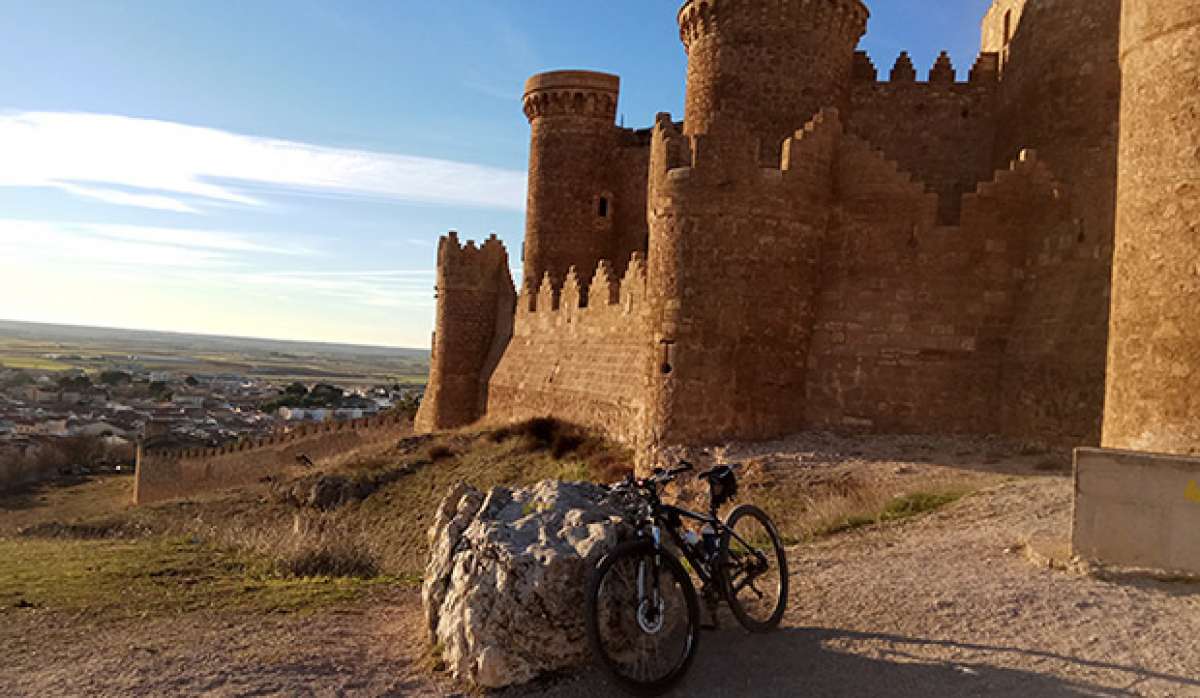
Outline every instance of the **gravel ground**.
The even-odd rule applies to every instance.
[[[703,634],[696,663],[674,696],[1200,696],[1200,585],[1129,579],[1114,582],[1035,566],[1026,557],[1020,544],[1033,530],[1067,530],[1070,514],[1070,481],[1057,476],[1019,479],[1001,484],[920,520],[845,535],[790,551],[793,595],[783,629],[766,636],[746,635],[725,616],[722,630]],[[35,611],[0,612],[0,636],[9,656],[0,668],[0,696],[97,695],[453,695],[453,687],[425,673],[419,598],[411,591],[388,594],[358,609],[301,615],[239,617],[208,613],[93,628],[83,620]],[[616,692],[599,675],[590,671],[501,694],[505,696],[593,697]]]

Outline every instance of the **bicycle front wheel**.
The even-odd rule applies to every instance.
[[[657,695],[663,693],[682,677],[693,659],[698,644],[699,606],[696,593],[687,572],[674,556],[646,541],[631,541],[617,547],[599,563],[590,580],[587,592],[586,623],[589,644],[598,662],[624,689],[642,695]]]
[[[777,627],[785,611],[788,593],[788,574],[786,556],[779,534],[769,516],[759,508],[749,505],[738,506],[729,516],[720,543],[718,561],[718,571],[720,582],[731,611],[743,627],[752,632],[767,632]]]

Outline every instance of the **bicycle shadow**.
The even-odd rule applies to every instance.
[[[819,628],[785,628],[767,635],[750,635],[736,628],[702,635],[697,655],[685,679],[668,695],[677,697],[772,696],[838,696],[955,697],[971,695],[1024,697],[1127,696],[1133,686],[1153,679],[1176,689],[1196,689],[1200,681],[1117,664],[1089,660],[1034,650]],[[620,694],[620,690],[599,671],[590,671],[532,692],[529,687],[513,695],[565,698]],[[1026,664],[1042,666],[1052,663],[1074,666],[1077,674],[1116,673],[1120,689],[1004,665],[1023,658]],[[839,646],[857,645],[858,654]]]

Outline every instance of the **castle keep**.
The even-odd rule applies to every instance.
[[[679,121],[661,113],[650,130],[617,128],[618,77],[582,71],[544,73],[528,80],[523,103],[532,131],[522,288],[513,287],[507,252],[495,238],[478,246],[443,237],[438,254],[438,310],[430,386],[416,425],[425,430],[548,415],[599,428],[639,447],[772,437],[809,428],[910,432],[994,433],[1051,444],[1099,443],[1104,407],[1119,173],[1129,168],[1129,187],[1195,185],[1175,192],[1197,205],[1200,124],[1172,122],[1176,149],[1168,155],[1149,143],[1160,109],[1178,107],[1146,81],[1175,85],[1169,58],[1148,49],[1127,58],[1125,79],[1141,92],[1122,95],[1120,0],[996,0],[982,23],[982,51],[962,80],[944,53],[928,71],[918,71],[905,53],[883,70],[856,48],[867,27],[868,7],[859,0],[687,0],[677,21],[688,60],[685,115]],[[1161,340],[1176,377],[1171,391],[1200,395],[1195,271],[1150,257],[1132,242],[1118,254],[1118,288],[1129,287],[1129,306],[1116,302],[1116,322],[1133,327],[1174,304],[1179,336]],[[1159,405],[1141,391],[1154,367],[1129,357],[1130,345],[1114,339],[1113,368],[1130,377],[1110,387],[1110,399],[1175,419],[1163,440],[1200,447],[1200,397]],[[1192,0],[1125,0],[1126,12],[1144,12],[1145,32],[1199,17]],[[1169,253],[1196,264],[1197,235],[1164,226],[1147,245],[1169,237]],[[1130,195],[1130,227],[1167,205],[1160,198]],[[1129,146],[1117,152],[1121,109],[1139,116]],[[1155,174],[1140,159],[1170,155],[1174,170]],[[1178,301],[1182,285],[1191,284],[1191,300]],[[1124,418],[1108,415],[1116,434]]]

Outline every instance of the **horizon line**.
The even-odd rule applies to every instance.
[[[122,327],[23,320],[0,318],[0,323],[5,323],[89,330],[102,330],[149,333],[185,337],[202,337],[218,339],[224,339],[279,342],[297,344],[319,345],[337,347],[356,347],[372,349],[396,349],[410,351],[431,352],[431,349],[416,347],[348,342],[339,342],[241,335],[228,335],[191,331],[167,330],[132,327]]]

